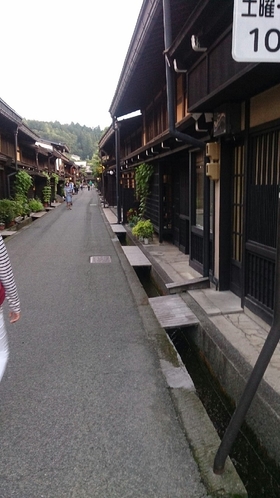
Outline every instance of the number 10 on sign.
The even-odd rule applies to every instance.
[[[233,32],[232,45],[232,55],[235,60],[239,62],[280,62],[280,0],[234,0]]]

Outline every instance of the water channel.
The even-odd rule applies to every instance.
[[[279,467],[267,455],[265,451],[259,444],[255,436],[246,423],[244,423],[234,444],[230,456],[232,461],[247,490],[248,498],[280,498],[280,478]],[[197,393],[207,412],[219,436],[222,437],[228,425],[230,419],[233,413],[234,407],[232,403],[221,389],[218,383],[209,370],[200,353],[193,344],[189,342],[183,328],[170,330],[167,332],[187,369],[196,387]],[[149,298],[150,297],[155,297],[161,294],[152,279],[150,273],[145,269],[138,269],[136,272],[139,279]]]

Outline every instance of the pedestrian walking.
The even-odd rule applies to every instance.
[[[70,209],[71,211],[72,200],[72,196],[73,190],[69,183],[70,182],[66,182],[64,189],[64,193],[66,200],[67,205],[67,209]]]
[[[2,237],[0,234],[0,296],[2,296],[0,300],[0,382],[2,378],[8,361],[9,353],[7,334],[5,325],[3,309],[3,301],[6,296],[10,310],[9,315],[10,323],[14,323],[20,319],[20,303],[10,260]]]

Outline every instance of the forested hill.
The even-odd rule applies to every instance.
[[[73,123],[69,124],[61,124],[57,121],[53,122],[48,122],[33,120],[25,120],[26,125],[33,131],[38,134],[41,138],[52,141],[64,143],[69,147],[71,153],[79,156],[83,160],[91,160],[93,155],[97,150],[98,142],[102,135],[104,130],[101,130],[99,126],[92,128]]]

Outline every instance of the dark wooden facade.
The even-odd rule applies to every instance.
[[[151,220],[162,241],[166,236],[185,253],[190,255],[190,264],[204,276],[208,276],[217,290],[231,290],[241,298],[241,303],[270,323],[273,317],[274,299],[278,188],[280,183],[280,93],[279,76],[280,68],[278,64],[239,63],[233,60],[231,53],[233,0],[192,2],[176,0],[170,2],[170,24],[174,39],[169,47],[164,47],[165,31],[163,5],[168,6],[169,0],[144,2],[140,14],[110,110],[113,120],[127,113],[141,110],[141,117],[120,121],[120,165],[117,164],[116,145],[114,127],[100,142],[106,152],[110,167],[128,173],[144,161],[152,164],[154,168],[146,214]],[[168,104],[168,81],[166,77],[166,58],[171,69],[174,91],[172,95],[175,115],[174,131],[170,122],[170,108]],[[200,141],[203,145],[197,147],[187,140],[181,140],[176,137],[177,131]],[[218,157],[213,162],[208,154],[212,143],[217,144]],[[192,43],[194,35],[200,50],[194,50]]]
[[[69,160],[65,153],[69,151],[66,145],[46,141],[41,138],[25,125],[21,117],[3,101],[0,98],[0,198],[9,198],[14,195],[13,184],[16,172],[20,170],[24,170],[33,177],[33,188],[30,197],[41,197],[42,190],[46,183],[45,172],[49,175],[53,173],[57,173],[63,185],[65,176],[66,177],[75,179],[77,169],[73,161]]]

